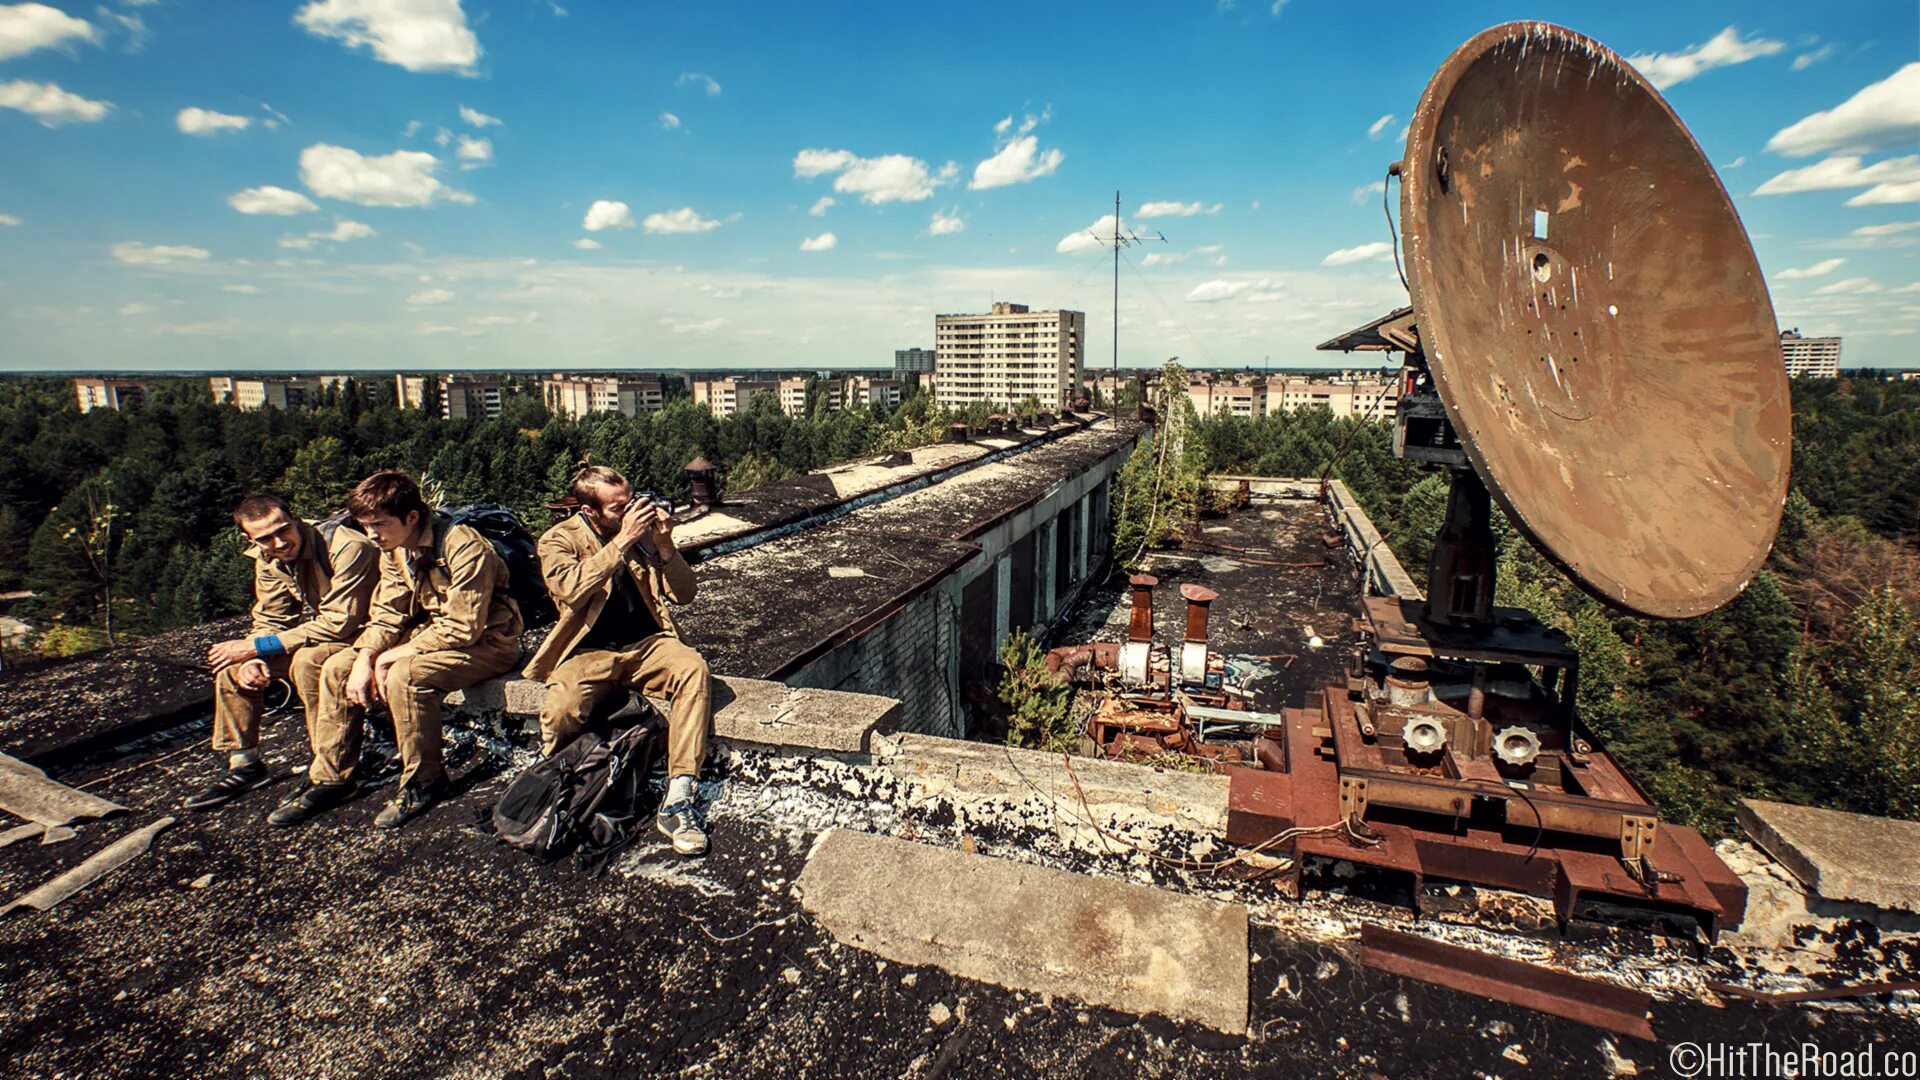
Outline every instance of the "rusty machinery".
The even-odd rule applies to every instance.
[[[1302,843],[1309,852],[1553,895],[1564,921],[1586,894],[1688,912],[1709,927],[1740,922],[1746,890],[1694,831],[1660,822],[1649,798],[1584,732],[1577,714],[1578,658],[1565,637],[1523,610],[1497,606],[1493,503],[1555,564],[1597,599],[1642,616],[1673,619],[1708,613],[1737,596],[1769,553],[1787,490],[1791,416],[1773,309],[1749,240],[1714,170],[1660,93],[1615,54],[1589,37],[1546,23],[1512,23],[1481,32],[1446,59],[1419,100],[1398,174],[1410,304],[1320,347],[1404,352],[1395,422],[1395,452],[1450,474],[1447,509],[1420,596],[1367,597],[1350,676],[1258,746],[1270,774],[1235,774],[1234,831],[1242,843],[1329,811],[1385,840],[1363,852],[1320,838]]]

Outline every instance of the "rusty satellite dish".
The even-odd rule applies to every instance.
[[[1768,291],[1745,231],[1714,170],[1668,104],[1637,71],[1593,39],[1547,23],[1512,23],[1485,30],[1454,52],[1428,83],[1408,135],[1401,198],[1411,295],[1420,338],[1437,390],[1469,459],[1498,501],[1545,553],[1596,596],[1642,615],[1677,618],[1710,612],[1739,594],[1771,549],[1787,491],[1791,432],[1789,391]]]

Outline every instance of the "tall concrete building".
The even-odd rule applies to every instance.
[[[556,378],[542,379],[542,395],[550,410],[557,415],[576,419],[593,413],[616,412],[628,417],[659,412],[664,407],[663,389],[660,380],[601,378]]]
[[[1324,407],[1336,417],[1387,420],[1394,419],[1397,406],[1397,386],[1390,382],[1332,382],[1316,379],[1278,379],[1268,382],[1267,393],[1269,412],[1294,412],[1305,408]]]
[[[1035,396],[1049,410],[1068,406],[1080,386],[1085,343],[1085,317],[1083,312],[1060,310],[1033,312],[1024,304],[996,302],[987,314],[945,314],[936,316],[936,401],[942,406],[959,407],[978,402],[1007,406]]]
[[[1264,418],[1268,412],[1268,384],[1201,381],[1189,384],[1188,393],[1196,415],[1201,418],[1227,415],[1253,419]]]
[[[143,403],[147,392],[148,382],[139,379],[83,377],[74,379],[74,383],[78,405],[81,412],[85,413],[97,408],[106,408],[118,411],[125,405]]]
[[[1791,377],[1807,376],[1833,379],[1838,376],[1842,339],[1838,337],[1803,338],[1797,328],[1780,332],[1780,346],[1787,374]]]
[[[897,349],[894,355],[894,378],[903,379],[910,374],[930,374],[935,371],[936,359],[936,350],[917,348]]]
[[[721,379],[693,380],[690,385],[693,401],[704,406],[715,416],[728,416],[748,407],[754,397],[760,394],[777,394],[781,384],[772,380],[752,380],[731,377]]]
[[[396,376],[397,400],[402,408],[423,408],[430,379],[438,389],[440,415],[447,419],[476,419],[497,417],[501,413],[506,387],[501,381],[451,377],[421,376],[401,374]]]
[[[323,383],[319,377],[247,377],[217,376],[208,378],[211,395],[216,404],[230,403],[244,411],[253,411],[265,408],[281,409],[317,406],[321,398]]]

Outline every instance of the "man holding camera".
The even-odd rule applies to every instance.
[[[669,700],[668,766],[669,786],[655,824],[680,855],[699,855],[707,850],[707,835],[694,814],[696,780],[704,758],[711,721],[709,674],[704,658],[681,641],[665,602],[690,603],[697,590],[692,570],[672,541],[669,509],[635,493],[623,474],[603,466],[586,466],[577,472],[569,489],[581,512],[550,528],[537,543],[543,578],[559,612],[556,624],[524,670],[525,678],[546,682],[548,691],[540,717],[544,752],[550,755],[580,733],[595,709],[616,692],[632,691]]]

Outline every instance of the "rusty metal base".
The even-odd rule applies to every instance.
[[[1336,832],[1301,837],[1284,851],[1295,856],[1318,856],[1410,874],[1417,910],[1427,878],[1497,887],[1551,899],[1563,930],[1585,898],[1627,906],[1680,914],[1696,919],[1711,940],[1719,929],[1738,927],[1744,915],[1747,888],[1695,830],[1669,824],[1660,825],[1649,860],[1660,879],[1654,886],[1643,885],[1602,842],[1550,832],[1536,840],[1533,828],[1454,827],[1448,819],[1387,813],[1369,814],[1365,823],[1381,840],[1377,845],[1363,846]],[[1290,827],[1326,825],[1340,821],[1340,775],[1328,740],[1313,733],[1322,718],[1319,710],[1288,709],[1283,739],[1264,736],[1255,743],[1262,769],[1232,769],[1227,839],[1242,846],[1258,843]]]

